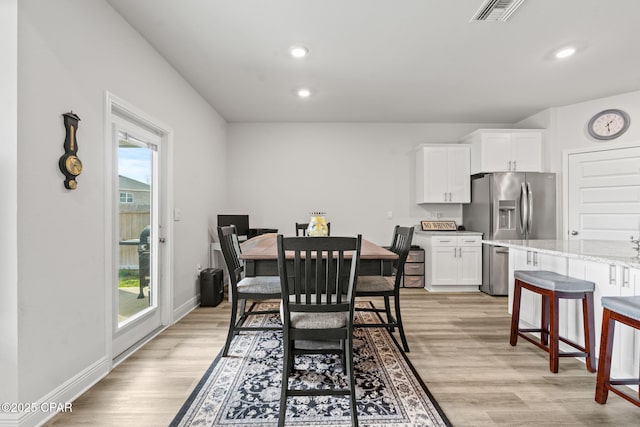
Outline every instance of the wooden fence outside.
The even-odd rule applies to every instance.
[[[137,242],[143,229],[150,224],[150,212],[123,212],[121,211],[119,215],[119,226],[120,232],[119,239],[121,243],[119,248],[120,264],[120,268],[131,269],[137,270],[139,261],[138,258],[138,249]],[[136,239],[136,242],[131,242]],[[124,244],[121,242],[128,242]]]

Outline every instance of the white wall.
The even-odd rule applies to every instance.
[[[0,0],[0,53],[2,57],[0,64],[0,138],[2,150],[0,150],[0,193],[2,197],[2,207],[0,211],[0,285],[0,367],[0,402],[17,402],[18,366],[18,335],[17,312],[18,308],[17,213],[17,71],[18,64],[17,51],[17,38],[18,34],[17,21],[17,0]]]
[[[18,5],[18,136],[18,255],[19,401],[32,402],[61,387],[67,381],[105,357],[105,234],[104,97],[107,90],[174,129],[174,203],[182,211],[182,220],[174,223],[174,310],[196,303],[195,265],[208,263],[209,226],[216,221],[210,214],[219,210],[225,197],[226,123],[181,77],[166,61],[103,0],[24,0]],[[65,133],[61,114],[71,110],[81,117],[76,137],[84,169],[75,191],[65,190],[57,162],[62,153]]]
[[[461,205],[415,205],[415,148],[422,143],[455,143],[464,135],[484,125],[472,124],[418,124],[314,123],[296,124],[290,123],[268,124],[231,123],[228,134],[228,159],[230,190],[229,205],[233,213],[249,213],[251,227],[277,228],[284,234],[294,234],[294,222],[309,222],[309,212],[324,209],[331,224],[331,235],[362,233],[365,238],[380,244],[389,244],[394,224],[414,225],[439,213],[460,223],[461,217]],[[389,211],[393,212],[393,219],[386,218]],[[505,127],[500,125],[489,125],[493,127]]]
[[[545,144],[545,162],[546,170],[557,173],[557,190],[558,232],[559,238],[565,238],[562,234],[563,227],[562,210],[563,206],[562,181],[564,172],[562,168],[562,153],[566,150],[601,146],[605,144],[611,145],[636,143],[640,146],[640,90],[627,93],[565,106],[551,108],[516,123],[516,127],[539,127],[547,129]],[[631,116],[631,123],[629,129],[613,142],[599,142],[591,138],[587,131],[587,123],[593,115],[603,110],[617,108],[625,111]]]

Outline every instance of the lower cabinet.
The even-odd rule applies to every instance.
[[[432,291],[477,291],[482,281],[482,260],[481,239],[480,235],[463,236],[448,235],[444,236],[432,236],[428,238],[425,247],[425,289]]]

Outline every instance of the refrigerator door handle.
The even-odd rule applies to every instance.
[[[528,212],[529,207],[527,199],[528,198],[527,194],[526,185],[524,182],[521,184],[520,203],[520,224],[522,232],[525,237],[526,238],[529,213]]]
[[[527,224],[527,234],[531,233],[532,224],[533,216],[533,196],[530,184],[531,183],[527,182],[527,193],[528,203]]]

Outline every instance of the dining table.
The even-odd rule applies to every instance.
[[[267,233],[249,239],[240,244],[241,250],[240,258],[244,261],[245,266],[244,271],[246,277],[265,276],[276,276],[279,274],[278,269],[277,233]],[[397,254],[385,248],[363,238],[361,245],[359,275],[376,275],[391,276],[393,273],[393,261],[399,258]],[[306,238],[324,238],[322,237],[303,237]],[[293,259],[293,253],[290,258]]]

